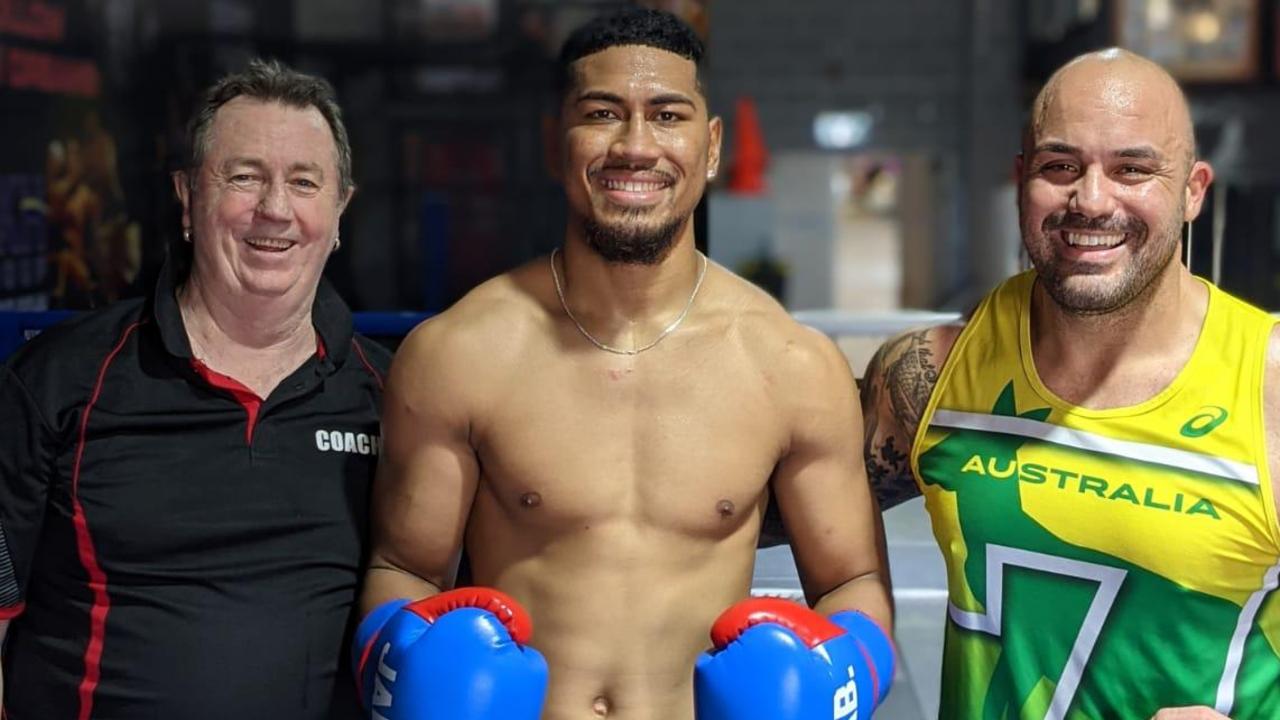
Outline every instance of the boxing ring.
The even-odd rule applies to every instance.
[[[64,310],[23,311],[0,310],[0,362],[2,362],[24,342],[50,326],[74,317],[79,311]],[[425,313],[411,312],[363,312],[352,314],[356,331],[372,339],[394,348],[411,329],[430,315]]]

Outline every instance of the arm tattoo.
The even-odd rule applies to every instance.
[[[926,340],[926,331],[919,331],[905,336],[897,341],[894,350],[899,351],[896,358],[886,371],[885,384],[889,392],[889,400],[893,413],[903,429],[913,440],[932,391],[938,380],[938,370],[933,360],[933,354]]]
[[[920,330],[900,337],[886,344],[876,353],[868,367],[863,383],[862,404],[865,427],[864,454],[868,477],[882,509],[887,509],[920,494],[910,468],[909,453],[929,398],[938,379],[938,371],[927,338],[927,330]],[[882,435],[880,418],[881,406],[885,400],[897,427],[885,427]]]

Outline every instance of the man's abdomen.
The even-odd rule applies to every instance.
[[[510,531],[493,533],[502,540],[472,554],[476,585],[493,585],[515,596],[530,612],[534,626],[532,645],[545,654],[551,670],[546,720],[607,717],[622,720],[692,720],[692,670],[698,654],[710,647],[709,630],[718,614],[748,594],[758,520],[739,535],[724,539],[693,538],[624,520],[599,522],[592,529],[552,540],[530,557],[522,549],[536,545]]]

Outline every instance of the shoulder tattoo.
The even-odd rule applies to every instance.
[[[927,338],[927,330],[921,330],[898,337],[882,346],[871,360],[862,384],[862,405],[865,427],[864,456],[869,480],[882,509],[887,509],[920,494],[910,469],[909,452],[930,396],[938,380],[939,371]],[[881,417],[886,411],[893,417],[893,424],[881,423]]]

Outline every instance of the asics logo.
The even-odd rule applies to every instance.
[[[1228,417],[1228,410],[1219,406],[1204,406],[1199,413],[1187,420],[1180,429],[1180,434],[1185,437],[1192,438],[1197,438],[1205,436],[1221,425]]]

